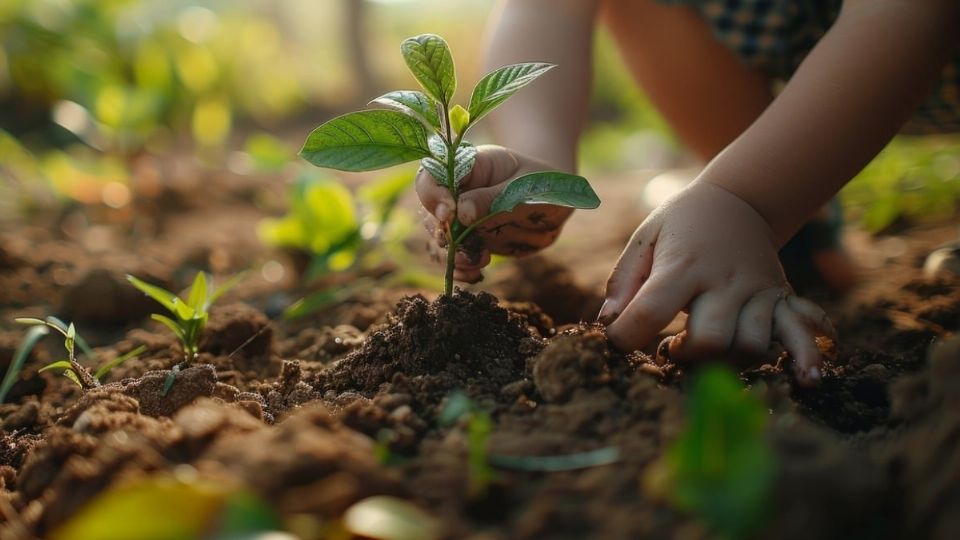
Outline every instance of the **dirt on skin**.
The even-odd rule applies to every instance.
[[[108,345],[97,350],[97,364],[144,344],[148,351],[113,370],[103,387],[83,393],[63,376],[35,371],[61,353],[52,339],[36,347],[0,415],[0,538],[44,538],[105,489],[153,473],[229,479],[259,494],[283,515],[334,519],[355,501],[379,493],[409,498],[440,519],[446,539],[710,538],[705,526],[649,493],[640,479],[683,427],[686,374],[638,353],[625,356],[610,348],[602,328],[578,323],[594,300],[561,265],[528,258],[513,270],[524,281],[500,293],[509,301],[533,300],[546,306],[498,301],[491,295],[464,292],[438,300],[377,288],[294,324],[268,318],[279,286],[251,278],[213,310],[200,358],[178,374],[170,394],[161,395],[170,367],[184,359],[170,332],[143,320],[144,311],[121,299],[122,272],[133,272],[174,290],[186,288],[199,268],[227,275],[260,259],[249,214],[209,205],[180,188],[174,194],[157,194],[145,210],[157,240],[130,239],[113,229],[79,237],[69,227],[28,227],[0,236],[0,314],[4,319],[69,311],[86,337]],[[771,412],[768,435],[779,462],[770,515],[758,538],[956,538],[960,531],[960,341],[951,335],[960,327],[960,280],[919,280],[919,243],[904,263],[871,282],[870,293],[829,308],[842,338],[818,388],[795,386],[786,361],[743,371],[744,382],[766,398]],[[441,427],[437,417],[454,390],[463,390],[493,421],[486,451],[498,457],[562,456],[610,447],[619,450],[616,463],[562,472],[526,472],[498,467],[490,480],[479,483],[469,464],[469,421]],[[8,365],[23,331],[8,324],[0,335],[0,370]],[[82,309],[89,300],[71,300],[98,279],[109,309]]]

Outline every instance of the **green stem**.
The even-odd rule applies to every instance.
[[[458,205],[459,191],[455,176],[456,160],[456,151],[462,140],[462,134],[459,134],[454,142],[449,121],[449,113],[447,103],[442,106],[445,133],[444,142],[447,148],[447,158],[446,162],[447,174],[447,187],[451,194],[453,202],[451,213],[453,217],[448,232],[448,238],[444,290],[444,294],[449,297],[453,295],[453,277],[455,269],[455,262],[456,252],[459,245],[457,231],[461,228],[458,219]]]

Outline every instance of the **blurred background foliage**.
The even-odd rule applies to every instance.
[[[403,37],[429,31],[441,34],[450,42],[463,83],[458,100],[465,100],[473,81],[481,75],[482,27],[494,0],[322,0],[0,0],[0,216],[8,217],[66,200],[120,207],[130,200],[127,186],[140,156],[193,155],[201,166],[241,173],[276,173],[292,162],[298,143],[310,129],[332,116],[359,107],[386,89],[414,87],[397,51]],[[954,214],[960,194],[960,139],[953,137],[896,140],[842,195],[850,216],[872,231],[882,231],[902,217],[942,218]],[[581,160],[588,175],[671,167],[690,160],[622,66],[610,39],[603,34],[598,38],[591,124],[581,149]]]

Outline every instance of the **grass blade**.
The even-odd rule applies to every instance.
[[[29,329],[20,345],[16,351],[12,361],[0,385],[0,403],[4,402],[7,395],[16,382],[19,374],[27,358],[39,340],[50,332],[44,322],[44,326],[34,326]]]
[[[142,345],[110,361],[99,368],[94,375],[94,378],[99,381],[114,368],[131,359],[147,351],[146,345]]]
[[[149,297],[157,301],[172,313],[177,314],[176,302],[179,300],[176,295],[162,288],[143,281],[131,275],[127,275],[127,280],[135,287]]]
[[[205,311],[206,304],[208,293],[207,281],[204,272],[197,272],[197,275],[191,287],[188,299],[187,304],[196,311]]]
[[[493,455],[489,456],[490,464],[496,467],[515,470],[537,472],[556,472],[573,470],[611,464],[619,461],[620,457],[619,447],[608,447],[591,451],[567,455],[555,456],[515,456]]]

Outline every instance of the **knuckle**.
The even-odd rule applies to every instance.
[[[731,341],[731,336],[724,329],[717,327],[705,327],[707,328],[692,329],[689,335],[688,342],[688,346],[692,349],[705,352],[711,352],[722,351],[728,349]]]

